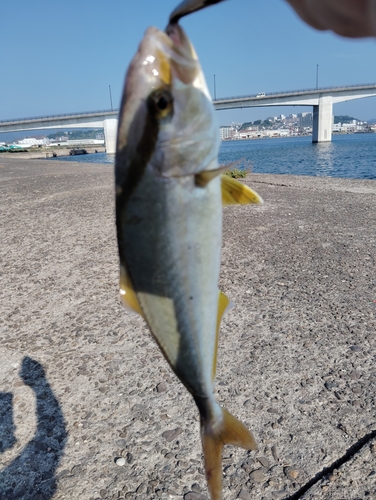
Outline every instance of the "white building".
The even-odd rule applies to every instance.
[[[261,132],[253,130],[247,130],[239,132],[239,131],[235,133],[234,138],[237,139],[252,139],[260,137],[263,135]]]
[[[334,132],[353,133],[357,131],[358,132],[366,131],[368,127],[367,128],[367,123],[363,122],[360,122],[356,120],[353,120],[349,123],[344,123],[338,122],[340,123],[333,124],[332,131]]]
[[[33,137],[29,137],[18,141],[18,144],[24,146],[24,147],[41,146],[49,144],[49,140],[47,138],[43,138],[39,139]]]
[[[220,139],[223,140],[227,139],[232,137],[232,127],[230,126],[221,126],[220,129]]]

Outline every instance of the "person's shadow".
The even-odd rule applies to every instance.
[[[9,465],[0,471],[0,500],[48,500],[52,498],[56,490],[56,479],[55,474],[64,449],[67,438],[67,433],[62,411],[58,401],[54,395],[46,379],[44,370],[41,364],[29,357],[23,359],[20,375],[26,385],[30,386],[36,396],[37,430],[34,437],[26,446],[20,455]],[[13,447],[16,441],[14,434],[14,428],[12,406],[12,393],[0,393],[0,453]]]

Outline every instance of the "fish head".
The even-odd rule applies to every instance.
[[[140,177],[145,168],[151,168],[158,176],[175,177],[193,175],[202,171],[216,169],[219,146],[219,135],[211,99],[199,61],[193,46],[181,27],[176,24],[170,24],[165,32],[152,27],[147,30],[129,67],[126,77],[119,119],[115,174],[118,188],[128,181],[134,184]]]

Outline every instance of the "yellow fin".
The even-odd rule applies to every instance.
[[[204,187],[213,179],[219,175],[223,174],[224,172],[228,170],[228,166],[226,165],[213,170],[207,170],[199,173],[195,175],[195,182],[196,186],[200,187]]]
[[[219,290],[218,305],[217,319],[216,332],[216,338],[215,349],[213,358],[212,373],[212,380],[214,381],[215,376],[216,372],[217,361],[218,345],[219,333],[221,320],[224,314],[230,305],[230,301],[226,295]]]
[[[221,175],[222,202],[223,206],[238,204],[240,205],[253,203],[254,204],[262,204],[263,202],[262,198],[254,191],[246,185],[226,175]]]
[[[137,313],[144,317],[144,315],[140,305],[135,292],[134,291],[130,278],[125,267],[122,264],[120,267],[120,292],[121,300],[122,304],[128,311]]]
[[[230,444],[244,448],[248,450],[257,450],[257,445],[251,432],[237,419],[222,407],[222,421],[219,423],[211,420],[207,421],[201,421],[201,432],[205,466],[206,477],[211,498],[211,500],[221,500],[222,496],[222,449],[225,444]]]

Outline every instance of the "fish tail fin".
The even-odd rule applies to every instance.
[[[251,432],[236,418],[225,409],[221,407],[222,415],[222,419],[217,419],[201,420],[201,434],[204,458],[206,477],[211,498],[211,500],[220,500],[222,497],[222,449],[225,444],[229,444],[251,450],[257,450],[257,445]]]

